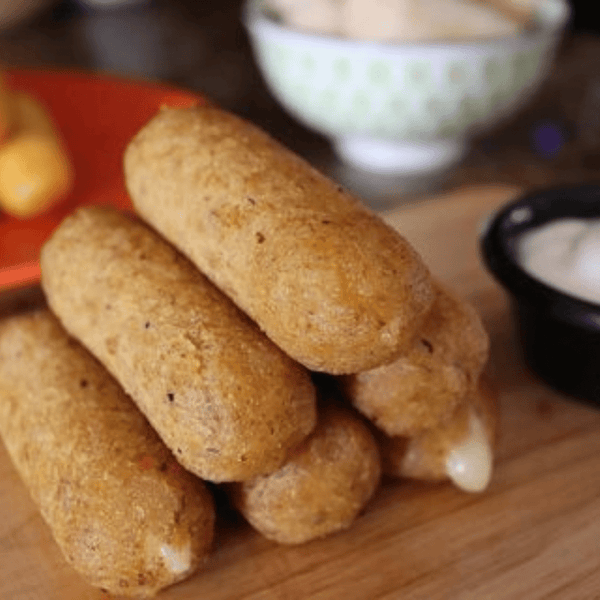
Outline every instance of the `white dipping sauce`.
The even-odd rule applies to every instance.
[[[569,218],[554,221],[536,228],[523,235],[518,242],[518,254],[520,263],[526,272],[550,286],[578,298],[596,304],[600,304],[600,219],[581,219]]]

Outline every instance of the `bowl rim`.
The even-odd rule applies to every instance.
[[[506,46],[507,41],[514,45],[516,41],[522,44],[534,43],[560,33],[567,24],[571,17],[571,11],[570,6],[566,0],[554,0],[557,13],[553,19],[549,17],[540,25],[533,30],[522,32],[516,36],[507,36],[477,39],[467,39],[454,41],[444,40],[427,40],[403,43],[367,40],[360,40],[299,30],[283,25],[270,15],[267,4],[269,0],[244,0],[241,12],[241,21],[247,31],[256,35],[264,33],[270,36],[286,37],[291,41],[309,41],[322,45],[330,45],[335,44],[347,50],[360,50],[369,49],[388,52],[392,51],[401,52],[409,48],[415,49],[464,48],[498,48]]]
[[[514,249],[514,242],[524,231],[567,217],[584,218],[600,217],[600,182],[573,186],[564,186],[540,189],[526,194],[504,206],[492,216],[480,238],[480,252],[487,268],[495,278],[511,295],[518,304],[534,305],[558,320],[600,333],[600,305],[577,297],[566,292],[546,284],[524,270],[517,259]],[[556,208],[558,201],[560,209],[551,214],[547,212],[543,214],[539,211],[552,205]],[[520,209],[529,218],[515,219],[513,214]],[[598,202],[595,208],[590,195]],[[565,210],[568,201],[570,210]],[[579,203],[573,201],[579,199]]]

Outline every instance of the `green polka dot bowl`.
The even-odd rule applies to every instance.
[[[328,137],[344,162],[373,172],[422,173],[444,170],[460,161],[468,148],[468,140],[516,111],[539,86],[548,72],[569,16],[567,0],[547,0],[538,8],[535,27],[511,37],[483,40],[447,41],[398,44],[364,41],[302,32],[283,25],[274,13],[266,8],[266,0],[247,0],[243,10],[243,20],[251,42],[255,59],[272,94],[288,112],[307,127]]]

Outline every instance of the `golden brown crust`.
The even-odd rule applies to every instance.
[[[68,562],[94,585],[120,595],[151,596],[162,588],[190,575],[207,558],[213,535],[214,509],[212,496],[202,482],[182,469],[139,411],[105,369],[61,328],[49,311],[2,320],[0,324],[0,432],[14,464],[48,524]],[[181,565],[171,562],[180,553]]]
[[[373,437],[366,425],[344,408],[329,405],[322,408],[316,429],[282,468],[271,474],[251,481],[228,486],[235,505],[250,523],[266,537],[280,543],[298,544],[339,531],[350,526],[375,492],[380,480],[381,470],[379,452]]]
[[[498,414],[497,396],[493,385],[485,375],[480,378],[477,391],[471,392],[465,402],[460,405],[449,420],[443,424],[412,437],[389,437],[382,433],[377,436],[382,458],[383,470],[387,475],[433,481],[447,480],[446,460],[452,447],[459,443],[467,434],[469,427],[469,419],[470,411],[474,411],[483,424],[484,430],[493,450],[497,436]]]
[[[259,329],[185,259],[150,229],[110,209],[82,208],[65,220],[45,245],[41,254],[42,284],[51,307],[68,331],[91,351],[121,383],[184,467],[206,480],[223,481],[242,480],[273,471],[283,463],[290,448],[298,444],[313,428],[316,421],[315,392],[308,372],[295,363],[261,333]]]
[[[437,426],[450,418],[467,395],[475,390],[481,372],[488,358],[489,341],[480,319],[474,308],[438,282],[434,282],[435,301],[424,322],[416,334],[415,340],[410,350],[392,363],[372,370],[340,378],[340,383],[344,394],[356,408],[387,434],[393,436],[413,436]]]
[[[416,252],[400,235],[333,183],[251,124],[209,105],[186,109],[164,109],[137,134],[126,149],[124,164],[126,184],[138,213],[185,254],[244,311],[252,317],[275,343],[311,370],[338,373],[359,372],[393,360],[408,344],[433,299],[428,270]]]

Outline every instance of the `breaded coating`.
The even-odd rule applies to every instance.
[[[428,268],[404,238],[345,191],[252,124],[212,106],[204,105],[187,109],[162,109],[131,141],[124,155],[125,182],[138,214],[189,257],[226,294],[255,321],[280,348],[311,370],[338,374],[358,372],[390,362],[407,348],[433,299]]]
[[[15,466],[68,562],[93,585],[118,595],[135,596],[152,596],[159,590],[192,574],[207,558],[213,537],[214,515],[213,498],[203,482],[182,469],[137,408],[103,366],[65,332],[48,310],[0,320],[0,434]]]
[[[458,407],[450,420],[443,424],[412,437],[389,437],[382,434],[377,436],[382,456],[383,470],[387,475],[433,481],[447,480],[450,476],[453,468],[449,461],[462,459],[451,454],[462,447],[463,463],[456,468],[465,471],[468,467],[479,471],[473,474],[465,473],[463,478],[460,473],[458,483],[471,481],[471,487],[485,487],[492,472],[486,474],[482,472],[491,468],[490,457],[485,455],[490,452],[492,458],[497,438],[498,416],[498,407],[495,389],[485,376],[480,379],[478,390],[471,392],[465,402]],[[471,438],[469,447],[465,449],[465,442]],[[458,485],[464,489],[466,485]]]
[[[292,458],[276,472],[250,481],[227,486],[234,503],[250,524],[267,538],[284,544],[298,544],[348,528],[376,491],[380,481],[381,469],[379,452],[375,441],[369,429],[360,419],[345,408],[330,404],[321,408],[317,426],[314,432],[296,451]]]
[[[82,342],[108,369],[125,389],[184,467],[204,479],[217,482],[243,480],[274,471],[286,460],[288,451],[310,434],[316,422],[315,391],[309,373],[277,347],[185,258],[146,226],[110,209],[86,207],[66,218],[43,248],[41,256],[42,284],[50,305],[68,331]]]
[[[489,354],[489,339],[475,309],[467,302],[459,298],[439,282],[434,282],[435,302],[417,334],[411,350],[390,364],[361,373],[339,378],[345,397],[380,429],[390,436],[414,436],[423,431],[436,427],[451,417],[465,397],[476,389],[478,380]]]

